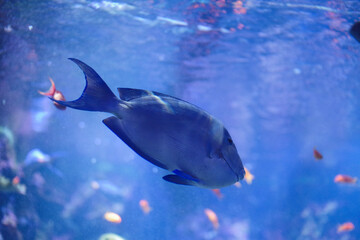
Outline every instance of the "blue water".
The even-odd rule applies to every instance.
[[[1,213],[0,239],[43,239],[64,240],[99,239],[101,234],[113,232],[128,240],[137,239],[298,239],[360,239],[360,189],[358,184],[334,184],[334,177],[340,173],[360,178],[360,67],[360,44],[349,33],[350,26],[360,19],[360,1],[313,1],[307,0],[285,1],[248,0],[244,1],[104,1],[70,0],[38,1],[2,0],[0,4],[0,126],[9,129],[15,142],[1,147],[1,160],[9,159],[18,166],[0,165],[0,174],[10,179],[18,175],[27,188],[26,193],[0,192]],[[38,94],[37,90],[46,91],[50,86],[49,75],[68,101],[80,97],[85,84],[82,72],[70,61],[69,57],[78,58],[93,67],[115,92],[117,87],[148,89],[178,97],[201,107],[222,121],[231,134],[245,166],[255,177],[251,185],[242,180],[242,188],[231,186],[221,189],[222,200],[209,190],[172,184],[161,179],[167,173],[139,157],[100,122],[110,114],[79,111],[71,109],[59,110],[46,98]],[[22,174],[26,155],[36,147],[53,158],[51,163],[38,166],[28,174]],[[120,224],[108,222],[102,217],[106,211],[116,212],[123,218]],[[204,212],[207,207],[218,215],[219,228],[215,230]],[[337,233],[337,227],[348,220],[356,226],[352,232]],[[153,210],[147,215],[142,212],[138,202],[145,198]],[[315,147],[325,157],[317,162],[312,154]],[[16,223],[10,224],[3,219],[10,214]]]

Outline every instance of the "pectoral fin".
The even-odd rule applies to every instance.
[[[131,140],[125,132],[123,128],[122,120],[118,118],[113,116],[114,117],[110,117],[103,120],[103,123],[113,132],[122,140],[132,149],[138,154],[145,159],[155,165],[159,167],[165,169],[169,169],[165,165],[153,158],[148,155]]]
[[[167,175],[163,177],[164,180],[172,183],[183,185],[187,185],[191,186],[195,185],[195,182],[191,180],[184,178],[174,174],[169,174],[171,175]]]

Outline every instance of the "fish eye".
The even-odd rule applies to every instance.
[[[229,144],[233,144],[233,140],[230,138],[228,138],[228,140]]]

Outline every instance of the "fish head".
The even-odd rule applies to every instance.
[[[210,164],[207,164],[207,168],[208,170],[207,175],[211,176],[211,181],[209,178],[207,181],[208,185],[214,188],[221,187],[233,184],[238,181],[243,179],[245,175],[245,170],[240,157],[238,153],[235,145],[229,133],[222,123],[218,121],[212,121],[211,131],[211,140],[209,146],[210,153],[209,158]]]
[[[224,129],[221,146],[220,145],[219,155],[228,165],[237,177],[237,181],[241,180],[244,178],[245,172],[241,159],[238,153],[235,145],[231,137],[226,128],[224,128]]]

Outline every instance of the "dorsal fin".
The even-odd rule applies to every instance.
[[[138,98],[145,96],[151,95],[149,91],[139,89],[125,88],[118,88],[119,96],[122,100],[127,101],[129,101],[133,99]]]
[[[165,97],[176,98],[174,97],[153,91],[149,91],[140,89],[126,88],[118,88],[119,95],[120,99],[124,100],[125,101],[130,101],[137,98],[148,96],[152,96],[152,95],[160,97]]]

